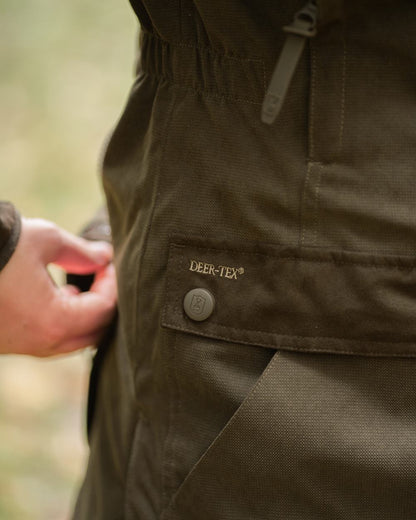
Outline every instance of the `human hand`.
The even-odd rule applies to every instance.
[[[0,353],[26,354],[41,357],[67,353],[94,344],[99,340],[115,313],[117,294],[114,268],[112,264],[112,248],[108,243],[88,241],[75,236],[45,220],[23,218],[20,238],[12,257],[0,273]],[[68,272],[79,274],[96,273],[94,282],[88,292],[81,293],[76,287],[69,285],[57,287],[50,276],[46,266],[50,263],[54,263]]]

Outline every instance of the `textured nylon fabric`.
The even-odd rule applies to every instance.
[[[283,1],[147,0],[131,2],[142,23],[137,74],[124,111],[105,152],[103,177],[115,246],[119,291],[119,321],[93,371],[89,407],[91,456],[74,515],[76,520],[263,520],[267,519],[322,520],[410,520],[416,517],[414,491],[416,484],[416,401],[414,317],[416,313],[414,240],[415,222],[414,141],[414,102],[416,46],[416,20],[412,1],[360,1],[321,0],[317,35],[305,47],[278,118],[272,127],[260,122],[261,103],[285,38],[283,30],[304,2]],[[195,287],[211,290],[217,303],[212,316],[202,323],[190,320],[181,306],[186,292]],[[191,270],[193,261],[219,268],[245,268],[233,279]]]

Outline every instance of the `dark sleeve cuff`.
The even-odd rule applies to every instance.
[[[0,201],[0,271],[6,265],[13,253],[17,245],[21,230],[21,218],[19,213],[11,203],[3,201]]]

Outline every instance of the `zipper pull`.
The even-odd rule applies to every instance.
[[[306,39],[316,35],[317,8],[315,0],[311,0],[301,10],[297,12],[292,23],[282,28],[288,34],[283,47],[262,105],[262,122],[272,124],[276,118],[282,106],[289,86],[305,45]]]

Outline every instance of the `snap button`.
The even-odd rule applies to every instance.
[[[202,321],[207,319],[213,312],[215,305],[215,298],[208,290],[201,288],[191,289],[185,296],[183,302],[184,310],[188,317],[196,321]]]

